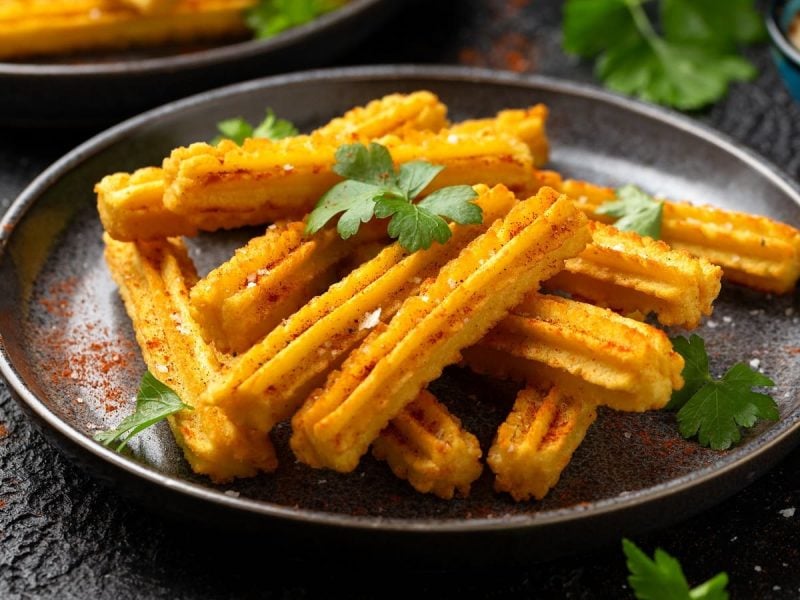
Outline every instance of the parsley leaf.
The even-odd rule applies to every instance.
[[[777,404],[769,395],[752,391],[752,387],[770,387],[775,385],[772,380],[742,363],[735,364],[717,381],[709,374],[708,359],[703,339],[697,335],[692,335],[689,339],[679,336],[672,340],[675,350],[684,357],[685,365],[682,375],[685,382],[684,388],[674,393],[667,408],[676,410],[680,433],[686,439],[697,436],[700,444],[718,450],[726,450],[741,439],[740,427],[753,427],[759,419],[778,420],[779,414]]]
[[[623,538],[622,543],[628,569],[630,573],[628,580],[637,600],[728,600],[729,596],[727,591],[728,577],[723,571],[697,587],[690,589],[679,561],[660,548],[655,549],[654,558],[650,558],[630,540]]]
[[[241,146],[247,138],[261,138],[275,140],[297,135],[299,130],[289,121],[277,118],[272,109],[268,107],[265,119],[254,128],[248,121],[240,117],[224,120],[217,124],[220,135],[211,142],[216,144],[223,139],[229,139]]]
[[[256,5],[248,10],[245,15],[245,22],[254,32],[256,38],[263,39],[272,37],[286,30],[308,23],[320,16],[337,8],[342,4],[342,0],[261,0]]]
[[[636,186],[629,184],[616,190],[616,200],[605,203],[598,208],[597,213],[603,215],[618,217],[614,224],[617,229],[625,231],[634,231],[643,236],[648,236],[654,239],[660,239],[663,210],[663,201],[656,200]]]
[[[755,9],[752,0],[727,0],[724,10],[720,10],[719,0],[662,0],[660,7],[660,19],[667,38],[676,41],[690,41],[713,45],[724,50],[733,49],[738,44],[748,44],[763,41],[766,37],[766,30],[762,15]]]
[[[568,0],[564,9],[564,47],[566,51],[586,57],[597,57],[596,73],[610,89],[650,101],[685,110],[697,109],[714,102],[724,96],[731,82],[749,80],[756,76],[757,71],[749,62],[735,53],[737,44],[752,43],[763,39],[763,25],[760,17],[753,7],[753,0],[732,0],[730,7],[720,10],[718,0],[661,0],[661,20],[665,36],[658,35],[642,6],[648,0]]]
[[[130,439],[148,427],[183,409],[191,410],[192,406],[184,404],[173,390],[159,381],[148,371],[143,376],[137,396],[136,408],[134,413],[123,420],[117,428],[96,434],[94,439],[106,446],[110,446],[119,441],[115,449],[119,452],[123,449]]]
[[[367,147],[360,143],[344,145],[337,149],[334,171],[347,179],[332,187],[320,200],[307,219],[306,234],[314,234],[334,217],[341,213],[336,229],[344,240],[357,233],[361,224],[374,218],[391,218],[388,227],[389,236],[396,239],[402,247],[411,252],[429,248],[434,241],[445,243],[452,235],[446,219],[462,224],[482,223],[482,212],[479,206],[471,202],[477,195],[470,186],[462,185],[439,189],[417,204],[412,202],[444,168],[420,160],[402,164],[399,171],[395,170],[390,153],[384,146],[374,142]]]

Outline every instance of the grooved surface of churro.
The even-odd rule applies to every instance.
[[[215,146],[200,143],[174,150],[163,164],[166,183],[164,203],[169,210],[203,221],[209,219],[228,227],[256,224],[284,218],[299,218],[310,210],[321,196],[342,178],[332,171],[339,140],[314,134],[280,140],[248,139],[241,147],[227,140]],[[429,192],[454,184],[504,184],[513,188],[524,185],[530,181],[531,156],[526,146],[515,138],[483,132],[472,136],[453,136],[444,130],[438,133],[411,131],[402,137],[391,135],[375,140],[388,148],[396,165],[416,160],[424,160],[445,167],[425,190]]]
[[[558,481],[562,472],[569,462],[573,453],[583,440],[589,428],[596,418],[596,409],[590,397],[573,397],[563,393],[555,386],[545,393],[529,386],[519,392],[512,410],[505,422],[500,426],[493,444],[489,451],[487,462],[496,476],[495,487],[497,491],[510,493],[516,501],[528,500],[532,497],[541,500]]]
[[[578,397],[585,395],[594,398],[596,402],[619,410],[636,412],[661,408],[669,401],[672,391],[682,386],[683,359],[674,351],[668,338],[662,331],[646,324],[618,315],[612,311],[561,297],[530,293],[525,301],[474,347],[463,352],[465,362],[476,371],[490,375],[524,380],[534,384],[555,384],[565,392]]]
[[[686,251],[721,267],[726,279],[765,292],[788,293],[794,290],[800,274],[800,230],[769,218],[707,206],[694,205],[684,202],[664,201],[661,238],[673,248]],[[613,189],[573,180],[564,180],[555,171],[537,172],[537,177],[542,185],[553,187],[575,199],[576,203],[590,218],[609,223],[614,219],[596,212],[601,205],[614,199],[615,193]]]
[[[191,316],[188,300],[188,290],[196,280],[196,273],[183,245],[179,240],[135,243],[115,241],[106,235],[106,259],[132,322],[145,362],[152,373],[175,391],[193,410],[183,410],[168,418],[170,426],[194,471],[210,476],[215,481],[227,481],[235,477],[254,476],[259,470],[272,471],[277,465],[273,449],[266,435],[235,425],[220,408],[203,402],[201,393],[222,368],[217,355],[203,340]]]
[[[293,208],[284,214],[277,210],[266,210],[265,221],[246,210],[239,213],[225,209],[216,212],[196,214],[192,212],[180,214],[167,208],[163,199],[166,183],[163,169],[152,167],[138,170],[132,174],[120,173],[107,176],[97,184],[98,207],[104,227],[115,239],[130,241],[138,239],[156,239],[167,236],[182,235],[193,235],[199,230],[212,231],[218,229],[301,216],[305,211]],[[353,142],[367,142],[375,135],[385,136],[395,131],[405,135],[414,129],[438,131],[446,124],[446,108],[433,93],[422,91],[409,94],[393,94],[348,111],[344,116],[334,119],[315,132],[316,139],[330,140],[331,145]],[[305,196],[303,201],[309,209],[319,196]],[[283,162],[279,166],[284,172],[289,163]],[[245,187],[240,190],[242,194],[248,193]]]
[[[545,288],[564,291],[589,302],[625,313],[655,314],[660,323],[668,326],[697,327],[703,315],[711,315],[713,302],[720,290],[721,269],[702,258],[696,258],[683,251],[673,250],[663,242],[641,237],[634,232],[620,232],[614,227],[592,222],[590,226],[594,239],[580,255],[567,261],[564,270],[543,284]]]
[[[509,211],[516,200],[513,194],[502,188],[489,189],[484,186],[476,186],[479,195],[476,202],[483,208],[486,224],[461,226],[451,225],[453,236],[445,245],[434,244],[431,248],[408,255],[397,243],[387,247],[378,256],[356,269],[321,295],[316,297],[274,329],[262,340],[234,361],[226,375],[208,390],[209,400],[222,406],[239,420],[267,432],[278,422],[291,416],[312,390],[323,382],[329,371],[382,320],[388,319],[408,296],[416,292],[424,280],[431,277],[495,219]]]
[[[561,268],[564,260],[582,251],[590,236],[584,218],[566,198],[549,189],[542,189],[536,197],[515,206],[503,221],[499,221],[440,270],[434,281],[422,288],[419,294],[408,298],[383,331],[375,332],[350,354],[339,371],[332,374],[324,388],[317,390],[293,419],[292,447],[299,459],[313,466],[327,466],[345,472],[353,469],[370,444],[391,419],[448,365],[458,361],[461,350],[477,341],[534,287]]]
[[[423,390],[415,399],[398,414],[382,432],[372,447],[373,455],[380,460],[385,460],[397,476],[408,481],[417,490],[423,493],[432,493],[444,499],[450,499],[457,492],[463,496],[468,495],[471,483],[479,477],[482,471],[481,452],[477,438],[463,429],[458,418],[453,415],[427,390]]]
[[[547,163],[549,158],[549,144],[546,132],[546,123],[548,115],[548,108],[542,104],[538,104],[525,109],[511,109],[498,112],[494,118],[477,119],[460,122],[451,127],[451,133],[456,134],[470,134],[486,129],[492,130],[496,133],[510,135],[522,141],[529,147],[535,166],[541,166]]]

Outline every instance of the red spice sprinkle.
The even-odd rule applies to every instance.
[[[0,500],[0,510],[4,509],[5,508],[7,504],[5,500],[1,499]]]
[[[4,438],[8,435],[8,431],[7,427],[4,424],[0,423],[0,439]]]

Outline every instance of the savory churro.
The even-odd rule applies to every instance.
[[[326,466],[344,472],[354,469],[369,445],[394,416],[415,397],[424,386],[439,375],[444,367],[458,361],[461,350],[475,343],[513,307],[519,303],[525,293],[562,268],[564,260],[581,252],[590,238],[584,217],[576,211],[570,200],[544,187],[535,197],[517,204],[502,221],[498,221],[440,270],[434,281],[423,286],[417,295],[409,297],[384,329],[376,331],[348,356],[341,368],[329,378],[324,388],[317,390],[293,419],[292,447],[299,459],[312,466]]]

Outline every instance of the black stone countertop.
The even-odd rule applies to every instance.
[[[145,510],[96,483],[49,446],[21,413],[0,383],[0,598],[319,598],[422,597],[631,598],[625,584],[626,568],[618,544],[589,554],[532,566],[525,571],[410,572],[400,564],[366,568],[354,562],[331,570],[326,564],[299,562],[264,538],[256,548],[242,540],[177,523]],[[562,54],[559,43],[560,3],[541,0],[427,0],[408,10],[340,64],[385,63],[456,63],[526,71],[591,82],[591,67]],[[649,552],[659,545],[681,559],[688,578],[695,584],[723,569],[729,573],[733,598],[800,598],[800,514],[787,509],[800,508],[800,448],[769,473],[726,502],[686,522],[636,539]],[[796,180],[800,179],[800,104],[793,103],[781,85],[765,46],[749,52],[761,72],[755,82],[736,86],[726,100],[695,116],[768,158]],[[39,132],[0,131],[0,210],[5,210],[19,191],[47,165],[93,132],[43,130]]]

